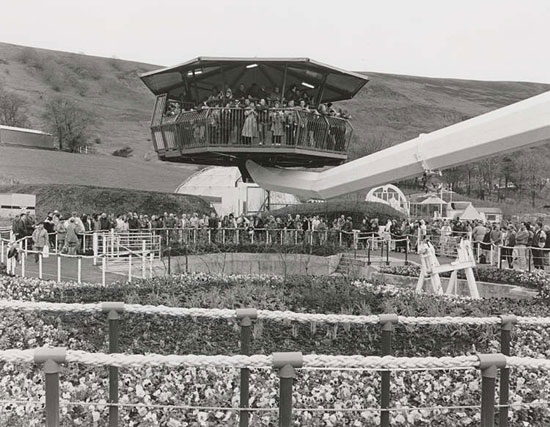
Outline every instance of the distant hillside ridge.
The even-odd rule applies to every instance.
[[[139,74],[156,69],[161,66],[130,61],[49,50],[0,43],[0,87],[18,94],[26,100],[31,127],[48,131],[43,119],[44,107],[52,97],[63,96],[77,103],[94,121],[90,142],[97,154],[84,160],[76,156],[43,156],[0,147],[0,183],[52,183],[85,184],[172,192],[196,167],[159,162],[154,151],[149,128],[155,98],[139,79]],[[550,90],[550,85],[537,83],[513,82],[493,82],[408,76],[367,72],[371,80],[353,99],[336,104],[351,114],[354,134],[349,151],[349,160],[354,159],[427,133]],[[131,157],[113,160],[112,152],[126,148],[132,149]],[[455,188],[464,187],[465,177],[455,178]],[[544,146],[536,157],[545,157],[550,150]],[[179,58],[176,63],[190,58]],[[493,179],[489,177],[485,180],[491,183]]]
[[[149,125],[154,102],[154,97],[140,80],[138,74],[162,67],[161,66],[130,61],[49,50],[0,43],[0,85],[21,95],[30,103],[29,113],[33,126],[43,129],[44,124],[41,117],[45,103],[51,96],[62,95],[71,98],[98,120],[94,132],[101,142],[97,148],[99,152],[110,152],[129,144],[134,150],[136,160],[153,150],[149,132]],[[346,109],[352,114],[355,136],[350,151],[350,158],[355,158],[415,137],[420,133],[429,132],[550,90],[550,85],[535,83],[513,82],[493,82],[419,77],[368,72],[371,81],[351,100],[338,103],[339,107]]]

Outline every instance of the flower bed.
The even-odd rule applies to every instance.
[[[118,300],[134,303],[191,307],[255,307],[261,309],[327,313],[377,314],[389,312],[413,316],[479,316],[506,313],[534,316],[547,315],[548,308],[544,300],[483,300],[417,295],[412,291],[331,277],[293,277],[286,279],[269,276],[217,276],[205,274],[193,274],[114,284],[106,288],[95,285],[0,277],[0,298],[62,302],[91,302]],[[235,321],[207,320],[128,314],[122,318],[120,347],[126,353],[195,354],[237,354],[239,350],[239,330]],[[238,370],[146,368],[120,371],[120,402],[216,406],[238,406]],[[42,345],[65,346],[86,351],[107,351],[106,315],[90,314],[3,312],[0,316],[0,348],[32,348]],[[379,354],[380,326],[332,326],[264,321],[254,325],[253,352],[294,351],[323,354]],[[392,406],[479,405],[480,376],[476,371],[401,372],[392,374]],[[326,371],[300,371],[296,386],[294,407],[359,408],[378,406],[379,374],[370,372]],[[489,352],[498,350],[498,328],[456,326],[434,327],[396,326],[394,342],[395,354],[402,356],[435,356],[468,354],[474,351]],[[99,402],[96,406],[63,406],[63,425],[106,425],[107,369],[71,365],[63,370],[61,387],[63,400]],[[174,411],[141,408],[121,410],[121,426],[219,426],[236,425],[236,414],[219,411]],[[539,400],[542,408],[512,410],[512,425],[548,426],[550,418],[543,399],[550,394],[550,377],[545,373],[518,369],[512,371],[512,401],[516,403]],[[0,399],[34,400],[43,396],[42,374],[35,367],[0,364],[3,374],[0,380]],[[479,424],[479,410],[422,410],[392,413],[392,425],[466,426]],[[327,413],[295,411],[297,426],[373,426],[378,424],[378,413],[365,411]],[[550,357],[550,335],[546,329],[538,327],[516,327],[514,331],[512,355],[540,357]],[[251,379],[251,403],[253,407],[277,407],[278,389],[276,373],[254,369]],[[42,408],[21,404],[0,409],[0,426],[43,425]],[[277,425],[275,412],[253,413],[251,426]]]
[[[507,284],[521,286],[537,290],[544,293],[545,295],[550,293],[550,275],[542,271],[536,270],[531,272],[508,269],[486,268],[475,268],[474,273],[477,280],[485,282]],[[409,265],[405,266],[383,266],[378,270],[382,273],[416,277],[420,276],[420,266],[416,265]],[[463,270],[458,270],[458,279],[464,279],[466,278]],[[451,272],[448,272],[439,274],[444,277],[450,277]]]

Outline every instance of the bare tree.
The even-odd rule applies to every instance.
[[[9,92],[3,89],[0,89],[0,124],[8,126],[19,127],[25,127],[29,126],[29,121],[26,112],[26,102],[23,98],[12,92]]]
[[[85,146],[89,138],[89,128],[92,123],[87,113],[82,110],[73,102],[64,98],[59,97],[51,100],[45,107],[44,118],[59,143],[59,149],[71,152],[76,152],[80,146]]]

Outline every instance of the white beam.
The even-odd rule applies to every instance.
[[[389,148],[322,172],[311,172],[264,167],[248,160],[246,166],[253,180],[264,189],[294,194],[304,198],[313,198],[324,199],[421,175],[426,167],[430,169],[445,169],[500,154],[550,142],[550,91],[531,98],[416,138]]]

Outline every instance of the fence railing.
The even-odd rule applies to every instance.
[[[352,127],[347,119],[321,115],[316,112],[294,108],[259,108],[254,110],[239,108],[208,107],[198,111],[185,111],[167,121],[153,126],[152,131],[157,150],[166,151],[209,146],[243,146],[250,145],[271,147],[276,146],[298,147],[338,153],[346,153],[353,131]]]
[[[149,306],[116,302],[77,304],[0,300],[0,309],[26,311],[46,311],[80,313],[106,313],[109,333],[109,354],[85,352],[65,349],[5,350],[0,352],[0,361],[44,364],[46,396],[45,403],[47,427],[58,427],[60,399],[59,380],[60,365],[64,363],[77,363],[94,366],[109,366],[109,427],[117,427],[120,407],[140,406],[133,404],[118,404],[118,368],[151,366],[190,367],[231,367],[241,369],[240,408],[230,407],[215,408],[186,406],[185,409],[239,411],[239,426],[248,427],[250,413],[266,410],[279,412],[279,426],[291,427],[293,411],[330,412],[345,412],[344,408],[293,408],[292,402],[293,384],[296,380],[296,369],[361,370],[378,371],[381,377],[380,407],[349,409],[356,412],[369,411],[380,413],[380,426],[389,427],[391,412],[401,410],[466,409],[462,407],[391,408],[391,371],[479,369],[482,378],[481,405],[468,405],[468,409],[481,409],[481,427],[494,427],[496,407],[498,410],[499,427],[508,426],[510,368],[520,367],[550,370],[550,360],[515,357],[510,357],[511,333],[514,325],[532,326],[550,326],[550,318],[518,317],[511,315],[484,317],[411,317],[388,314],[364,316],[286,312],[249,309],[214,309]],[[213,319],[236,319],[240,325],[241,355],[236,356],[134,355],[121,354],[119,348],[120,320],[123,313],[132,313]],[[251,356],[251,328],[256,320],[268,320],[280,322],[320,323],[358,325],[379,325],[381,332],[381,356],[305,355],[298,353],[279,353]],[[500,326],[501,353],[450,357],[392,357],[392,333],[396,325],[473,325]],[[250,368],[277,368],[280,377],[279,408],[251,408],[249,398]],[[496,372],[500,372],[499,403],[495,405]]]

